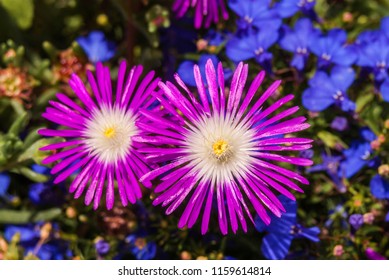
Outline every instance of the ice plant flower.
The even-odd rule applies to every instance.
[[[251,202],[258,215],[267,225],[271,221],[267,208],[278,218],[286,210],[272,190],[282,193],[292,201],[296,198],[287,188],[303,192],[294,180],[307,185],[309,180],[298,174],[271,162],[284,162],[300,166],[312,165],[312,160],[278,154],[281,151],[299,151],[311,148],[311,139],[292,137],[286,138],[278,136],[300,131],[309,127],[304,116],[286,120],[284,119],[298,111],[298,106],[283,110],[271,118],[271,114],[293,99],[293,95],[287,95],[269,106],[263,105],[277,89],[282,81],[275,81],[263,94],[256,98],[257,91],[265,76],[264,70],[258,74],[244,95],[244,89],[248,74],[248,65],[240,62],[234,72],[229,90],[225,86],[223,67],[220,62],[216,68],[210,59],[205,65],[205,73],[208,89],[206,89],[198,65],[194,65],[194,74],[197,86],[198,97],[189,90],[178,74],[175,78],[181,90],[171,82],[159,83],[161,90],[157,97],[169,113],[166,118],[143,110],[142,114],[150,120],[150,124],[141,126],[150,133],[135,139],[151,143],[155,147],[140,148],[139,151],[145,153],[147,158],[165,164],[140,178],[145,183],[158,177],[160,180],[154,191],[158,196],[152,204],[167,206],[166,214],[171,214],[188,198],[188,202],[178,224],[180,228],[185,226],[192,227],[202,211],[201,231],[203,235],[207,232],[214,201],[217,205],[219,226],[222,233],[227,234],[229,230],[229,218],[232,231],[236,232],[241,224],[243,230],[247,231],[246,216],[254,223],[247,201]],[[207,91],[212,99],[208,102]]]
[[[69,190],[78,199],[87,187],[85,202],[88,206],[92,201],[95,210],[99,205],[103,192],[105,188],[106,205],[107,209],[112,209],[114,202],[114,182],[116,178],[120,198],[123,205],[134,202],[143,195],[137,179],[151,169],[145,162],[144,157],[136,151],[140,144],[133,140],[140,132],[136,122],[142,119],[138,111],[141,106],[147,107],[154,102],[150,94],[157,86],[159,79],[155,79],[153,71],[148,73],[137,87],[143,67],[139,66],[132,67],[126,79],[127,62],[122,62],[119,67],[118,78],[115,95],[113,95],[109,69],[98,62],[96,69],[97,81],[91,72],[86,73],[93,93],[92,97],[78,75],[72,75],[69,84],[83,105],[82,107],[61,92],[57,94],[58,101],[50,101],[50,105],[42,115],[45,118],[68,129],[40,129],[38,134],[51,137],[64,137],[67,141],[46,146],[40,150],[61,150],[43,159],[42,164],[48,164],[59,161],[51,170],[51,174],[57,174],[54,183],[62,182],[77,170],[81,170],[71,184]]]
[[[208,28],[212,23],[216,23],[215,24],[219,22],[219,10],[223,19],[228,19],[228,12],[227,12],[224,0],[175,0],[173,4],[172,10],[175,12],[177,17],[180,18],[186,14],[190,7],[195,8],[194,15],[194,24],[195,28],[199,28],[203,27]]]
[[[282,214],[280,219],[273,218],[270,224],[266,226],[261,219],[257,216],[255,220],[255,227],[260,232],[266,231],[267,233],[262,241],[261,250],[264,256],[268,259],[284,259],[287,255],[293,239],[298,238],[306,238],[314,242],[319,242],[319,236],[320,231],[319,227],[314,227],[306,228],[297,222],[297,205],[296,201],[291,200],[284,196],[280,196],[279,199],[285,207],[286,212]]]
[[[81,36],[76,39],[77,43],[79,44],[86,54],[90,62],[94,63],[107,61],[112,58],[115,54],[115,44],[112,42],[107,40],[103,32],[99,31],[92,31],[86,36]]]

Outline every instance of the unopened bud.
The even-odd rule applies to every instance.
[[[184,252],[181,252],[180,256],[181,260],[191,260],[192,258],[191,253],[187,251],[182,251]]]
[[[338,256],[338,257],[343,255],[344,254],[344,250],[342,245],[336,245],[333,249],[333,254],[334,256]]]
[[[374,217],[373,213],[369,212],[370,213],[366,213],[363,215],[363,219],[364,223],[368,224],[372,224],[374,221]]]
[[[389,166],[388,164],[384,164],[384,165],[379,166],[378,171],[379,175],[384,176],[389,176]]]

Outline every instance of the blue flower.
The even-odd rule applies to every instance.
[[[371,179],[370,184],[370,189],[373,196],[379,199],[389,199],[389,181],[388,179],[377,174]]]
[[[356,230],[357,230],[362,226],[364,222],[363,219],[363,215],[359,214],[352,214],[351,216],[350,214],[349,221],[350,225]]]
[[[322,156],[323,162],[312,167],[306,170],[310,173],[312,172],[316,172],[325,171],[331,179],[334,184],[339,191],[340,192],[344,192],[346,191],[346,187],[342,181],[341,177],[338,174],[340,163],[340,162],[342,158],[341,156],[329,156],[325,154],[322,154]]]
[[[389,58],[389,49],[388,45],[389,43],[389,39],[382,33],[377,35],[374,41],[367,42],[360,46],[359,57],[357,64],[360,66],[367,67],[374,73],[376,81],[381,82],[385,80],[388,76]]]
[[[346,66],[350,66],[357,58],[357,54],[354,46],[346,46],[347,34],[344,30],[340,29],[333,29],[328,32],[327,36],[322,36],[315,40],[311,42],[310,46],[311,52],[315,54],[318,58],[318,64],[319,68],[326,67],[333,63],[337,65]]]
[[[25,256],[31,253],[35,255],[40,259],[45,260],[57,260],[68,259],[72,257],[72,253],[67,242],[61,239],[55,237],[56,234],[52,234],[47,238],[43,244],[40,242],[41,238],[41,228],[43,225],[43,223],[38,223],[36,224],[29,224],[21,226],[17,226],[11,225],[6,227],[4,231],[4,236],[7,241],[10,242],[15,234],[18,233],[20,234],[19,244],[24,248],[24,254]],[[58,232],[58,226],[55,224],[53,224],[53,231]]]
[[[99,31],[92,31],[86,36],[81,36],[76,39],[77,43],[79,44],[86,54],[89,60],[93,63],[104,62],[112,58],[115,54],[115,44],[112,42],[107,40],[103,32]]]
[[[276,4],[275,8],[280,16],[284,18],[286,17],[290,17],[292,16],[299,11],[301,11],[306,15],[310,16],[310,17],[315,19],[317,17],[316,14],[313,9],[315,5],[316,1],[317,0],[284,0]]]
[[[263,29],[264,28],[268,29],[277,30],[281,26],[282,22],[281,18],[279,18],[276,10],[269,8],[272,1],[270,0],[229,0],[229,6],[240,18],[237,23],[239,29],[244,30],[249,29],[254,26],[259,29]]]
[[[346,130],[348,127],[348,122],[346,118],[344,117],[335,117],[331,123],[330,127],[335,130],[342,131]]]
[[[308,48],[310,43],[315,40],[319,33],[318,29],[314,29],[312,24],[310,20],[306,18],[302,18],[296,22],[293,31],[286,27],[285,34],[280,41],[280,46],[284,49],[293,53],[294,55],[292,60],[291,65],[292,66],[299,70],[303,69],[307,60],[309,56],[309,50]]]
[[[96,251],[99,256],[104,256],[108,254],[110,250],[110,244],[104,240],[102,239],[101,239],[96,242],[95,243],[95,247]]]
[[[389,222],[389,212],[388,212],[385,217],[385,221],[388,222]]]
[[[224,43],[229,35],[229,33],[225,32],[220,32],[213,30],[215,29],[210,29],[204,37],[204,39],[208,42],[208,46],[213,46],[217,47]]]
[[[318,71],[309,82],[310,88],[309,88],[303,92],[302,99],[303,106],[309,110],[314,111],[321,111],[332,105],[336,105],[346,112],[351,112],[355,111],[355,103],[350,100],[346,92],[349,87],[353,82],[355,77],[355,73],[353,69],[349,67],[336,66],[332,69],[330,77],[324,71]]]
[[[231,60],[236,62],[241,61],[247,60],[253,58],[263,67],[269,72],[271,71],[271,64],[272,54],[266,50],[269,48],[277,41],[279,34],[275,31],[271,29],[264,29],[257,32],[250,32],[250,34],[241,38],[237,36],[233,37],[226,45],[226,54]]]
[[[257,215],[255,219],[255,227],[260,232],[266,231],[267,232],[262,241],[261,250],[264,256],[268,259],[284,259],[288,253],[292,240],[296,238],[306,238],[314,242],[318,242],[319,240],[318,236],[321,230],[317,227],[304,228],[301,224],[297,223],[297,206],[296,202],[284,196],[279,196],[280,203],[285,206],[285,211],[280,218],[271,219],[271,222],[267,227]],[[275,215],[271,213],[270,215]]]
[[[144,234],[140,233],[136,233],[138,234],[132,234],[126,237],[126,243],[128,243],[131,252],[137,260],[148,260],[153,259],[156,255],[157,250],[157,246],[155,242],[153,241],[147,241]]]
[[[349,178],[356,174],[360,170],[370,162],[371,158],[372,150],[371,146],[369,142],[357,141],[352,141],[350,148],[343,151],[344,159],[340,165],[339,172],[339,176],[342,177]]]
[[[60,188],[52,188],[52,181],[44,183],[36,183],[29,186],[28,196],[30,200],[34,205],[41,206],[51,206],[63,204],[65,193],[63,186],[64,185],[60,185]],[[50,169],[46,167],[35,164],[31,167],[33,171],[41,174],[48,175],[50,174]]]
[[[185,84],[191,86],[196,86],[195,78],[194,77],[193,68],[195,64],[198,64],[202,78],[202,79],[206,84],[205,67],[206,63],[210,58],[213,63],[216,69],[219,62],[218,56],[214,55],[207,55],[205,54],[200,56],[198,63],[194,61],[187,60],[181,63],[178,68],[177,72],[180,77]],[[225,79],[227,79],[232,75],[232,71],[229,69],[224,69],[224,75]]]
[[[364,141],[371,142],[377,139],[377,137],[373,131],[368,127],[363,127],[359,130],[359,134],[360,136]]]

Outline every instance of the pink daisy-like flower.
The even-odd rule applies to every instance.
[[[270,223],[269,209],[277,218],[286,210],[274,192],[276,191],[295,201],[294,195],[288,190],[303,191],[294,181],[308,185],[308,180],[294,172],[271,162],[284,162],[301,166],[312,165],[312,160],[279,154],[282,151],[301,151],[310,148],[311,139],[283,136],[309,128],[305,117],[297,117],[286,120],[284,119],[298,111],[298,105],[280,112],[280,107],[292,100],[294,96],[290,94],[278,100],[268,107],[264,104],[280,85],[280,81],[274,82],[263,94],[256,98],[256,93],[265,76],[264,70],[258,74],[244,96],[244,89],[248,74],[248,65],[241,62],[235,70],[229,90],[225,87],[222,63],[218,64],[217,71],[209,59],[205,67],[206,84],[202,79],[199,67],[195,64],[194,71],[198,97],[188,89],[177,73],[175,78],[183,92],[170,82],[159,82],[162,92],[155,94],[169,114],[164,118],[151,112],[142,111],[143,115],[151,122],[141,128],[149,134],[135,139],[151,143],[155,147],[141,147],[138,151],[146,154],[146,158],[165,164],[141,177],[142,183],[159,178],[159,183],[154,190],[158,195],[152,204],[167,207],[166,214],[172,214],[188,197],[186,205],[178,225],[192,227],[202,211],[201,233],[207,233],[212,208],[217,204],[217,213],[220,229],[223,234],[228,234],[229,222],[233,233],[237,231],[240,223],[243,230],[247,231],[246,216],[254,223],[250,208],[253,208],[266,225]]]
[[[126,63],[122,61],[118,73],[118,79],[115,96],[113,92],[109,69],[98,62],[96,69],[96,78],[88,71],[87,76],[93,95],[89,93],[86,87],[78,76],[73,74],[70,79],[69,84],[82,105],[80,105],[62,93],[57,94],[58,101],[51,101],[42,116],[55,124],[66,127],[65,129],[40,129],[38,134],[51,137],[64,137],[67,141],[46,146],[40,150],[61,150],[43,159],[42,164],[48,164],[59,161],[50,172],[57,175],[53,183],[58,183],[63,181],[80,168],[80,171],[71,184],[69,190],[77,198],[81,196],[86,188],[85,202],[88,206],[92,201],[95,210],[99,205],[103,192],[105,188],[106,206],[110,210],[114,204],[114,183],[116,179],[119,194],[122,204],[135,203],[142,195],[138,178],[150,170],[142,155],[136,151],[142,144],[133,140],[141,132],[135,123],[141,121],[143,117],[138,113],[141,106],[146,108],[155,100],[151,95],[157,86],[159,79],[154,78],[154,72],[149,72],[141,82],[137,85],[143,70],[142,66],[133,67],[126,78]]]
[[[209,27],[211,23],[219,23],[219,9],[224,20],[228,19],[228,14],[225,5],[224,0],[175,0],[172,8],[178,18],[183,17],[187,12],[190,7],[192,7],[195,9],[194,14],[194,24],[195,28],[200,28],[203,26],[207,28]]]

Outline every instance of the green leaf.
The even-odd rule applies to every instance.
[[[49,180],[48,176],[35,172],[32,170],[26,167],[19,167],[11,170],[11,172],[24,175],[27,178],[35,182],[45,182]]]
[[[358,112],[358,113],[362,111],[364,107],[368,104],[374,99],[374,95],[370,94],[364,94],[360,96],[359,96],[357,100],[356,101],[356,112]]]
[[[38,164],[42,164],[42,160],[50,154],[50,151],[40,151],[39,149],[50,144],[56,143],[65,141],[61,138],[43,138],[38,140],[28,147],[18,158],[18,162],[22,162],[30,159],[34,160],[34,162]]]
[[[57,208],[50,209],[37,212],[36,211],[20,210],[20,211],[5,209],[0,210],[0,224],[6,224],[10,223],[15,224],[23,224],[32,222],[45,221],[49,221],[56,218],[61,215],[61,209]]]
[[[327,131],[321,131],[318,133],[318,137],[322,140],[325,145],[331,148],[334,148],[340,145],[341,147],[346,148],[347,148],[347,144],[342,141],[339,137]]]
[[[10,128],[8,132],[9,134],[18,135],[24,130],[28,123],[30,118],[29,114],[27,112],[23,112],[14,122]]]
[[[33,0],[0,0],[0,2],[4,8],[10,15],[15,21],[19,28],[24,29],[28,29],[32,24],[34,13],[34,4]]]

